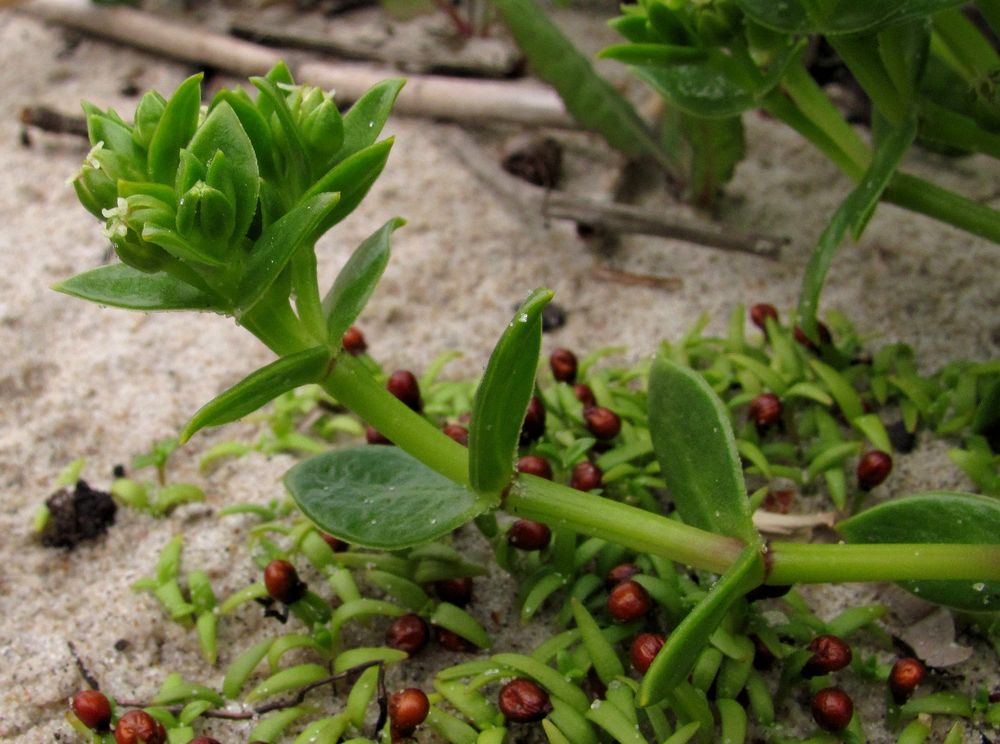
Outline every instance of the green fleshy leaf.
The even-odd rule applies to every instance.
[[[974,494],[943,492],[931,492],[906,497],[883,503],[838,524],[836,529],[851,543],[923,543],[985,545],[1000,545],[1000,500]],[[957,581],[901,581],[901,586],[926,600],[973,612],[995,611],[1000,609],[1000,581],[979,582]]]
[[[726,408],[699,374],[660,355],[653,364],[649,380],[649,420],[652,442],[671,496],[683,521],[692,526],[741,539],[749,543],[757,541],[757,534],[752,521],[740,459]]]
[[[383,170],[394,141],[392,137],[362,150],[341,162],[316,181],[303,198],[307,199],[323,192],[336,192],[340,194],[340,200],[335,208],[326,215],[317,227],[313,237],[316,238],[349,215],[362,200]]]
[[[284,482],[302,511],[321,529],[354,545],[386,549],[398,549],[424,543],[447,534],[486,509],[488,505],[470,491],[441,476],[398,448],[392,447],[362,447],[335,451],[314,457],[295,466],[285,475]]]
[[[190,77],[181,84],[167,103],[150,143],[147,162],[147,170],[153,181],[173,186],[179,160],[179,153],[188,143],[194,135],[197,128],[201,98],[201,82],[204,74],[199,73]]]
[[[60,282],[52,287],[57,291],[98,304],[143,312],[178,310],[213,311],[219,309],[214,298],[166,273],[147,273],[123,264],[113,264],[88,271]]]
[[[245,703],[251,703],[284,692],[307,686],[329,676],[328,670],[322,666],[314,663],[305,663],[284,669],[269,677],[257,685],[245,698]]]
[[[231,234],[238,240],[244,237],[256,212],[259,190],[260,174],[253,145],[233,108],[227,103],[223,102],[213,108],[204,122],[198,129],[188,147],[189,151],[207,166],[219,150],[224,154],[227,170],[231,175],[235,193],[235,225]]]
[[[764,580],[764,563],[762,547],[758,540],[744,549],[740,556],[720,578],[705,597],[669,635],[666,643],[653,660],[642,681],[638,697],[638,704],[643,707],[660,701],[680,683],[684,681],[697,660],[700,653],[734,602]]]
[[[541,342],[541,312],[553,295],[552,290],[538,289],[531,293],[518,309],[494,349],[476,393],[469,428],[469,476],[471,484],[478,492],[495,497],[508,485],[514,469],[514,460],[524,416],[533,392]]]
[[[340,162],[372,145],[378,137],[405,82],[403,78],[393,78],[381,81],[365,92],[363,96],[353,103],[343,118],[344,141],[334,160],[335,164]]]
[[[340,196],[335,193],[320,193],[301,202],[283,217],[268,227],[253,246],[237,292],[237,308],[240,314],[245,314],[263,297],[296,252],[313,239],[320,225],[338,203]]]
[[[344,334],[361,312],[375,288],[388,262],[390,253],[390,237],[393,231],[405,224],[405,219],[395,218],[386,223],[358,247],[338,274],[331,288],[323,300],[323,309],[326,319],[329,344],[338,347]]]
[[[795,0],[788,2],[776,3],[771,0],[736,0],[737,5],[752,19],[763,26],[786,33],[799,35],[818,34],[830,35],[852,33],[890,26],[907,20],[926,17],[942,10],[962,4],[960,0],[850,0],[842,0],[836,3],[818,3]]]
[[[276,117],[283,136],[283,154],[290,170],[291,186],[296,190],[292,193],[301,193],[308,186],[309,172],[306,153],[293,115],[288,106],[285,94],[271,78],[271,73],[266,77],[251,77],[250,82],[260,91],[262,101],[266,101],[267,107]],[[291,85],[291,79],[279,81]],[[259,105],[261,109],[266,107]]]
[[[182,431],[179,438],[182,443],[188,441],[194,433],[205,427],[216,426],[234,421],[260,408],[278,396],[303,385],[319,382],[332,359],[329,349],[322,347],[315,347],[280,359],[254,372],[199,409]]]

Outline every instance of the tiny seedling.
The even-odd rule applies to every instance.
[[[742,310],[726,341],[701,343],[698,328],[681,345],[665,345],[650,365],[642,395],[615,397],[595,374],[586,393],[561,382],[547,408],[579,423],[580,436],[564,444],[560,470],[571,470],[598,440],[621,441],[600,459],[604,486],[630,474],[641,487],[628,498],[612,498],[615,488],[583,490],[514,468],[529,409],[543,431],[535,387],[541,346],[541,314],[553,292],[537,289],[524,300],[502,333],[471,401],[467,448],[387,390],[371,360],[345,352],[341,341],[360,313],[388,262],[390,236],[404,221],[392,218],[357,248],[325,294],[318,288],[315,241],[356,207],[384,167],[393,140],[376,141],[402,82],[377,84],[342,117],[329,94],[295,83],[283,65],[251,81],[258,94],[224,89],[202,110],[199,75],[185,81],[169,100],[150,92],[141,99],[133,121],[85,106],[93,149],[74,183],[83,204],[99,219],[122,261],[63,281],[56,289],[83,299],[139,311],[194,310],[231,315],[279,356],[195,412],[179,437],[183,444],[203,428],[232,422],[303,385],[315,385],[394,444],[329,450],[293,466],[284,482],[306,520],[285,526],[277,509],[259,508],[257,561],[265,577],[218,604],[205,575],[192,570],[180,586],[180,537],[166,546],[155,575],[135,587],[153,592],[178,622],[197,625],[204,657],[214,660],[216,619],[253,600],[284,602],[312,633],[254,645],[230,666],[220,693],[169,676],[152,709],[167,728],[180,727],[237,695],[266,655],[274,673],[246,695],[247,703],[357,675],[344,713],[310,724],[301,736],[337,740],[348,728],[363,729],[367,704],[377,696],[383,666],[406,658],[399,649],[342,649],[342,628],[357,618],[415,612],[457,644],[487,647],[491,640],[471,615],[449,601],[431,602],[421,584],[478,573],[440,539],[471,521],[496,545],[498,562],[516,571],[533,570],[520,604],[526,619],[556,590],[570,587],[565,619],[577,625],[528,656],[506,652],[441,674],[425,722],[448,741],[501,741],[507,731],[476,687],[516,676],[533,682],[506,689],[499,710],[512,722],[543,717],[551,741],[596,741],[595,727],[618,741],[636,742],[639,709],[660,741],[709,740],[716,725],[705,695],[714,679],[723,738],[741,742],[747,716],[735,699],[745,687],[760,721],[769,717],[751,666],[753,643],[735,631],[751,594],[802,583],[893,580],[933,602],[975,612],[1000,609],[1000,504],[989,497],[962,493],[924,493],[876,505],[839,524],[842,544],[765,541],[753,521],[741,455],[762,472],[778,470],[783,453],[749,428],[737,439],[729,409],[718,394],[736,380],[750,398],[771,391],[791,410],[798,400],[813,403],[803,435],[814,439],[803,481],[826,477],[835,492],[846,461],[861,449],[842,437],[836,417],[884,451],[885,429],[867,414],[851,380],[847,345],[802,347],[774,316],[762,321],[771,355],[743,337]],[[900,390],[928,422],[960,414],[956,431],[975,423],[995,391],[996,369],[958,370],[945,405],[908,381],[905,355],[898,351],[870,366],[872,394]],[[639,681],[627,677],[613,645],[635,635],[636,625],[655,606],[670,614],[673,627]],[[335,609],[295,578],[293,596],[268,591],[269,566],[289,576],[288,554],[269,534],[284,536],[330,581],[342,603]],[[594,618],[594,581],[576,573],[607,548],[607,572],[629,554],[640,554],[645,571],[610,590],[606,610],[615,621],[603,629]],[[507,540],[500,513],[546,525],[552,540],[519,546]],[[834,693],[820,699],[819,726],[852,732],[858,725]],[[346,568],[350,561],[400,604],[363,597]],[[301,696],[269,718],[268,742],[305,711]],[[280,668],[280,657],[297,645],[312,648],[324,662]],[[578,684],[592,667],[606,689],[595,705]],[[879,613],[868,611],[839,621],[842,636],[868,625]],[[575,413],[564,397],[590,394],[597,405]],[[782,657],[781,643],[762,624],[755,632]],[[796,675],[811,659],[806,650],[786,666]],[[665,490],[676,512],[668,515],[651,487]],[[673,735],[663,708],[684,712]],[[689,566],[712,580],[695,581],[672,565]],[[445,699],[477,728],[443,710]],[[399,714],[391,724],[408,732],[411,720]],[[584,360],[576,372],[583,379],[593,361]],[[775,422],[770,416],[757,420],[759,431]],[[337,538],[355,548],[336,553]],[[552,566],[538,564],[542,547]]]

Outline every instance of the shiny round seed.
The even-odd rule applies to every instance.
[[[645,673],[652,663],[658,653],[665,643],[665,637],[660,633],[641,633],[634,638],[630,647],[630,659],[633,667],[640,673]]]
[[[427,695],[418,688],[406,688],[395,692],[390,696],[388,704],[388,714],[393,731],[404,736],[410,733],[425,720],[429,712],[430,705]]]
[[[508,532],[508,541],[511,546],[518,549],[528,551],[541,550],[548,546],[551,539],[551,529],[546,525],[532,520],[520,519],[512,524]]]
[[[411,409],[418,412],[422,410],[422,400],[418,381],[414,374],[407,370],[397,370],[391,374],[386,383],[388,391]]]
[[[774,305],[766,303],[760,303],[752,306],[749,312],[750,318],[754,325],[766,333],[766,320],[771,317],[776,323],[779,319],[778,312]]]
[[[625,581],[631,580],[632,577],[642,572],[640,568],[634,564],[630,563],[622,563],[610,569],[605,576],[605,586],[609,589]]]
[[[434,581],[434,589],[439,599],[450,603],[460,607],[465,607],[471,603],[473,596],[473,579],[470,577],[456,577]]]
[[[834,687],[832,688],[825,688],[816,693],[812,701],[811,708],[813,717],[818,726],[828,731],[837,732],[844,730],[848,726],[853,715],[853,702],[849,695],[841,689]]]
[[[359,355],[363,353],[367,350],[367,345],[365,337],[359,328],[352,325],[348,329],[342,336],[342,344],[345,351],[352,355]]]
[[[525,473],[549,480],[553,479],[553,472],[550,464],[544,457],[529,454],[521,457],[516,464],[516,470],[520,473]]]
[[[392,442],[371,425],[366,426],[365,435],[367,443],[373,445],[391,445]]]
[[[610,590],[607,601],[607,608],[612,617],[619,622],[628,622],[639,619],[648,613],[651,607],[651,601],[648,593],[642,586],[633,580],[627,580],[618,584]]]
[[[558,348],[550,355],[549,362],[553,375],[558,382],[573,383],[576,379],[578,363],[575,355],[572,351],[562,348]]]
[[[268,564],[264,572],[264,583],[268,593],[272,598],[286,604],[291,604],[302,598],[306,591],[306,584],[301,581],[294,566],[290,562],[280,559],[275,559]]]
[[[439,626],[435,628],[436,640],[441,647],[447,650],[460,653],[468,653],[474,651],[476,646],[463,637],[452,631]]]
[[[429,636],[429,630],[425,621],[418,614],[410,613],[395,619],[388,627],[385,634],[385,641],[386,645],[412,655],[418,652],[427,644]]]
[[[851,663],[852,657],[851,646],[837,636],[829,634],[824,634],[813,639],[808,647],[813,653],[806,663],[802,671],[803,676],[810,677],[819,676],[843,669]]]
[[[866,491],[874,488],[884,482],[891,472],[893,464],[891,456],[887,453],[880,450],[873,450],[868,452],[862,457],[857,466],[856,473],[859,488]]]
[[[780,399],[772,393],[763,393],[752,400],[749,406],[748,413],[750,420],[754,422],[759,428],[766,428],[776,423],[780,420],[782,413],[782,405]]]
[[[115,740],[117,744],[166,744],[166,732],[162,724],[155,720],[149,714],[142,710],[131,710],[122,715],[117,724],[114,731]]]
[[[545,433],[546,413],[542,400],[537,396],[533,396],[530,400],[522,426],[520,434],[520,442],[522,445],[529,444],[537,440]]]
[[[603,474],[600,468],[596,465],[588,461],[584,461],[579,463],[572,468],[571,475],[570,486],[575,489],[582,491],[591,491],[602,487],[603,483]]]
[[[596,438],[604,441],[612,439],[621,431],[621,420],[619,416],[608,408],[600,406],[594,406],[584,410],[583,415],[586,427],[591,434]]]
[[[589,408],[596,405],[596,398],[594,392],[588,385],[581,383],[574,384],[574,394],[577,400],[582,404],[584,408]]]
[[[460,444],[467,447],[469,438],[469,432],[468,428],[459,424],[450,423],[443,426],[442,430],[444,434]]]
[[[905,657],[896,661],[891,670],[888,681],[891,693],[895,702],[901,706],[923,681],[926,675],[926,669],[920,661],[911,657]]]
[[[515,678],[504,685],[501,689],[498,696],[498,706],[507,721],[517,723],[527,723],[541,721],[552,709],[548,694],[537,684],[531,680],[523,678]]]
[[[190,740],[187,744],[221,744],[221,742],[216,738],[204,735],[202,735]]]
[[[73,697],[70,704],[72,711],[81,722],[90,729],[99,730],[108,730],[112,717],[112,710],[108,698],[102,693],[96,690],[88,689],[76,693]]]
[[[809,337],[801,327],[796,326],[793,332],[794,338],[800,345],[813,352],[818,352],[820,347],[828,345],[832,342],[832,336],[828,327],[824,323],[817,321],[817,332],[820,342],[819,346]]]

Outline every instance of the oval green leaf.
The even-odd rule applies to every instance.
[[[353,103],[343,118],[344,140],[334,159],[335,164],[372,145],[380,133],[405,82],[403,78],[392,78],[381,81],[365,92],[363,96]]]
[[[408,454],[395,447],[361,447],[334,451],[314,457],[295,466],[284,477],[285,484],[302,511],[321,529],[354,545],[384,549],[398,549],[424,543],[446,534],[470,520],[489,506],[472,492],[431,470]]]
[[[216,426],[234,421],[260,408],[281,394],[306,384],[319,382],[331,360],[330,351],[324,347],[315,347],[280,359],[254,372],[209,402],[196,413],[182,431],[179,438],[181,443],[188,441],[193,434],[205,427]]]
[[[339,347],[343,335],[360,314],[375,288],[388,262],[390,253],[390,237],[393,231],[405,224],[405,219],[395,218],[386,223],[359,246],[353,253],[341,270],[323,301],[323,309],[326,319],[329,343],[335,348]]]
[[[186,79],[176,90],[166,105],[148,149],[147,170],[153,181],[173,186],[180,156],[180,150],[187,145],[197,128],[201,99],[201,84],[204,73],[199,73]]]
[[[749,543],[757,541],[757,533],[752,521],[741,464],[728,414],[724,405],[705,380],[696,372],[661,356],[656,359],[650,373],[648,397],[650,432],[655,452],[677,510],[684,522],[692,526],[741,539]]]
[[[102,305],[147,312],[181,310],[208,311],[220,309],[212,296],[165,273],[147,273],[123,264],[103,266],[77,275],[52,286],[55,290],[72,296]]]
[[[514,469],[514,459],[525,414],[534,389],[535,377],[541,345],[541,312],[554,293],[547,289],[536,289],[519,307],[494,349],[475,395],[469,429],[469,475],[471,486],[480,493],[498,496],[508,484]]]
[[[923,543],[985,545],[1000,545],[1000,501],[980,495],[948,492],[930,492],[885,502],[838,524],[836,529],[851,543]],[[926,600],[969,611],[1000,611],[1000,581],[935,581],[901,581],[901,586]]]

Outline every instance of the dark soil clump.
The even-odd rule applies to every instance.
[[[41,533],[41,543],[48,547],[63,547],[72,549],[81,542],[93,539],[103,534],[114,522],[117,506],[110,494],[92,489],[84,480],[78,480],[72,492],[64,488],[51,495],[45,502],[51,515]]]

